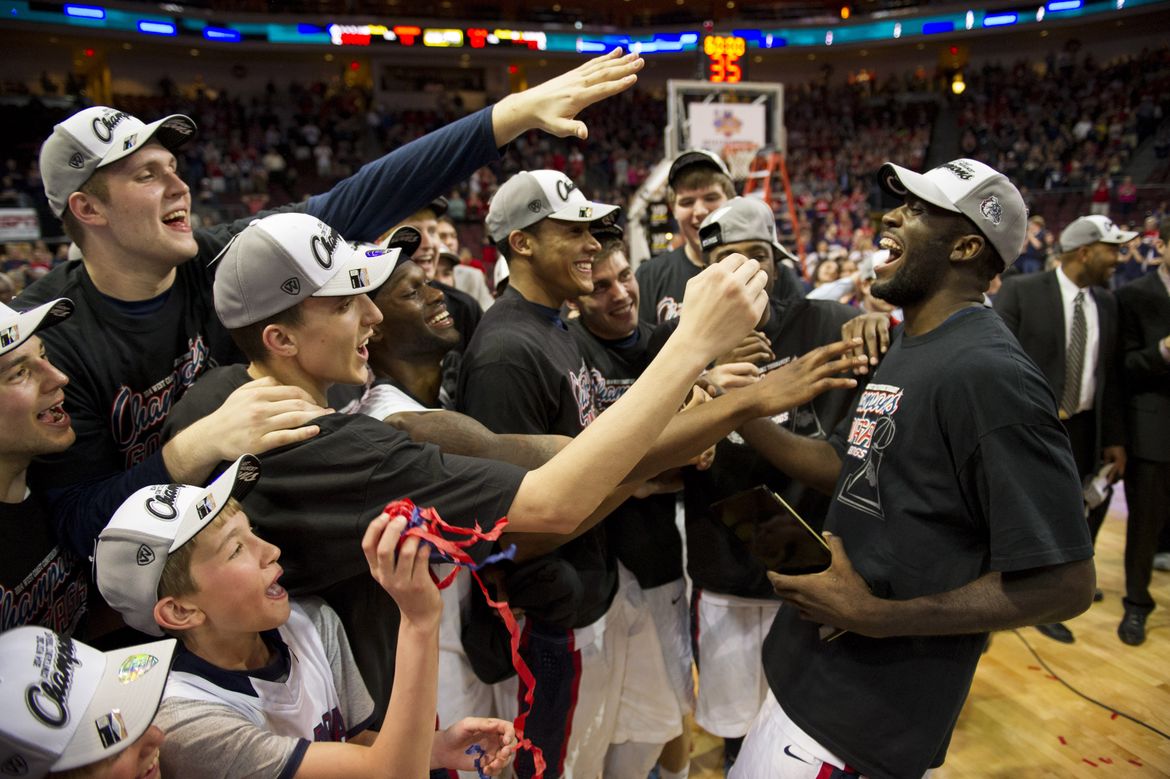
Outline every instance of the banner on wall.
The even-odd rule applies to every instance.
[[[0,242],[21,241],[31,241],[41,239],[41,234],[39,221],[36,210],[28,208],[0,208]]]
[[[761,147],[765,145],[766,125],[766,107],[761,104],[737,103],[696,103],[688,105],[688,117],[690,124],[689,138],[692,147],[708,149],[719,152],[727,143],[751,143]]]

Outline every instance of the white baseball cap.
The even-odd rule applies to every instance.
[[[47,198],[55,214],[59,216],[64,213],[70,195],[80,189],[98,169],[132,154],[154,138],[172,153],[196,136],[196,125],[189,117],[179,114],[170,115],[149,124],[120,110],[105,106],[94,106],[74,114],[56,126],[41,148],[39,165]]]
[[[164,635],[154,619],[154,608],[158,600],[158,586],[168,557],[209,525],[231,498],[240,500],[250,492],[260,475],[260,462],[254,455],[242,456],[207,487],[175,484],[149,486],[138,490],[125,500],[98,537],[94,557],[94,572],[99,591],[110,606],[119,612],[130,627],[150,635]]]
[[[958,159],[943,164],[922,174],[888,162],[880,168],[878,178],[883,189],[899,198],[911,193],[940,208],[968,216],[997,251],[1005,266],[1012,264],[1022,251],[1026,236],[1027,208],[1018,190],[1005,175],[978,160]]]
[[[1069,224],[1061,233],[1059,239],[1060,252],[1068,252],[1098,242],[1117,245],[1126,243],[1137,237],[1138,232],[1121,230],[1107,217],[1103,215],[1081,216]]]
[[[308,297],[329,297],[350,296],[375,290],[387,279],[398,261],[401,249],[354,249],[330,226],[309,214],[285,212],[255,220],[235,237],[214,261],[217,265],[213,287],[215,309],[223,325],[230,330],[257,323],[289,309]]]
[[[522,230],[546,218],[574,222],[595,222],[618,210],[619,206],[592,202],[585,197],[568,176],[556,170],[536,170],[517,173],[502,185],[491,200],[485,222],[493,243],[503,240],[514,230]]]
[[[177,642],[172,639],[103,652],[76,641],[65,638],[44,627],[24,626],[0,634],[0,707],[4,712],[0,733],[0,775],[36,779],[50,772],[82,767],[118,754],[142,736],[153,722],[163,694]]]
[[[59,298],[40,305],[26,311],[17,311],[0,302],[0,356],[19,347],[39,330],[53,326],[68,318],[73,313],[73,302],[67,298]]]

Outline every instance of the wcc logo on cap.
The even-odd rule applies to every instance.
[[[493,196],[485,222],[491,239],[498,242],[504,239],[514,230],[523,230],[546,218],[570,222],[592,222],[602,219],[618,210],[618,206],[599,203],[588,200],[571,179],[561,172],[554,170],[521,171],[506,181]]]

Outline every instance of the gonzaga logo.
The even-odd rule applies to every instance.
[[[578,412],[580,425],[583,429],[594,420],[597,414],[597,410],[593,383],[588,369],[583,360],[578,372],[569,372],[569,378]]]
[[[69,721],[69,713],[66,703],[71,689],[74,667],[81,664],[75,653],[73,642],[60,639],[51,633],[45,633],[44,652],[38,654],[37,663],[41,669],[42,680],[40,684],[31,686],[26,690],[26,703],[33,716],[48,727],[62,728]]]

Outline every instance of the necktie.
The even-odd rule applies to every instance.
[[[1080,290],[1074,300],[1074,309],[1071,333],[1066,353],[1065,379],[1060,408],[1063,416],[1067,418],[1075,414],[1079,405],[1087,335],[1087,325],[1084,310],[1085,292]]]

